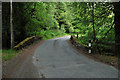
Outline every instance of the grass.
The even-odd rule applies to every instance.
[[[2,60],[4,61],[8,61],[15,57],[15,56],[21,52],[20,50],[18,51],[11,49],[5,50],[7,49],[3,49],[2,52]]]

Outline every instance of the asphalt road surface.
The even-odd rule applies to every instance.
[[[26,58],[24,62],[15,70],[10,74],[10,77],[13,78],[118,78],[118,70],[115,68],[111,66],[99,62],[93,61],[95,60],[90,59],[83,55],[79,53],[74,49],[70,46],[70,45],[66,40],[70,38],[70,36],[66,37],[64,37],[48,40],[47,40],[38,47],[36,49],[33,55],[30,56]]]

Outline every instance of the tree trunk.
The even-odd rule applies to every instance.
[[[14,44],[13,43],[14,39],[13,34],[13,30],[12,17],[12,0],[11,0],[10,5],[10,26],[11,38],[11,50],[13,48]]]
[[[113,3],[114,7],[114,11],[115,15],[114,19],[115,27],[115,43],[120,43],[120,2],[117,2]],[[115,56],[116,54],[119,58],[120,56],[120,45],[115,45]]]
[[[93,29],[93,36],[94,34],[93,38],[93,42],[95,42],[96,37],[95,33],[94,20],[94,1],[92,4],[92,9],[93,7],[92,12],[92,17],[93,21],[92,19]]]

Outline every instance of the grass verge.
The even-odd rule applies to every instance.
[[[3,49],[2,52],[2,60],[4,61],[8,61],[15,57],[15,55],[16,57],[18,53],[19,55],[21,51],[19,50],[7,49],[9,50]]]

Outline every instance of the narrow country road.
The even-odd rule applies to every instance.
[[[79,53],[74,49],[70,45],[66,40],[70,38],[70,36],[66,37],[64,37],[48,40],[47,40],[38,47],[36,49],[34,53],[26,58],[24,62],[15,70],[11,73],[9,77],[14,78],[118,78],[118,70],[111,66],[99,62],[93,61],[95,60],[90,59],[83,55]]]

